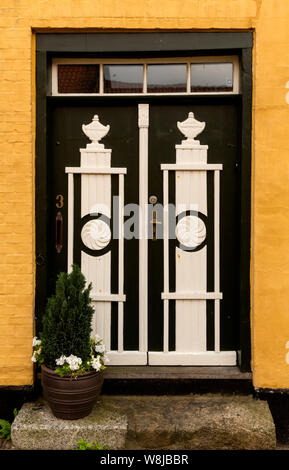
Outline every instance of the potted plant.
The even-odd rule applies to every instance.
[[[108,361],[105,352],[105,347],[101,338],[97,335],[91,338],[91,323],[93,312],[90,295],[91,283],[86,289],[86,281],[78,265],[73,265],[71,273],[62,272],[58,276],[56,284],[56,293],[49,298],[43,320],[43,330],[40,334],[40,338],[33,338],[33,351],[32,361],[41,364],[43,394],[55,416],[59,418],[72,420],[84,417],[90,413],[95,402],[100,394],[103,382],[103,372]]]

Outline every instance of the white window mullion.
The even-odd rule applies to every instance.
[[[100,63],[99,70],[99,93],[102,94],[104,93],[104,82],[103,69],[103,65],[104,64]]]
[[[147,65],[145,62],[143,65],[143,93],[147,93]]]
[[[187,93],[190,93],[191,89],[191,68],[190,63],[187,63]]]

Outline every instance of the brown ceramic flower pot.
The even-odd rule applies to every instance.
[[[100,394],[104,378],[103,371],[91,371],[73,378],[69,377],[61,377],[52,370],[43,365],[42,366],[42,384],[44,397],[50,406],[53,413],[57,418],[72,420],[82,418],[88,415],[92,410],[93,406]]]

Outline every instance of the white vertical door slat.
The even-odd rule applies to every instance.
[[[168,172],[166,169],[163,173],[163,196],[164,218],[164,229],[163,236],[164,240],[163,245],[164,253],[163,251],[164,261],[164,291],[167,292],[169,291],[169,219],[168,221],[169,215],[168,207],[169,202],[168,177]],[[168,353],[169,347],[169,300],[165,298],[164,303],[164,320],[163,343],[163,351]]]
[[[214,286],[215,292],[219,292],[220,288],[220,223],[220,171],[216,170],[214,173]],[[214,346],[215,352],[220,352],[220,301],[216,299],[214,305],[214,318],[215,348]]]
[[[94,213],[101,213],[108,217],[111,217],[111,175],[103,174],[81,174],[81,217]],[[86,278],[88,283],[92,283],[93,289],[96,294],[106,294],[111,292],[111,254],[109,252],[101,256],[92,256],[82,251],[81,254],[81,265],[82,271]],[[92,324],[93,334],[98,334],[103,338],[107,349],[110,349],[111,341],[110,335],[111,325],[111,302],[93,301],[93,304],[95,312]],[[96,151],[89,151],[85,149],[81,149],[81,167],[100,168],[110,167],[111,150],[107,149]]]
[[[176,352],[201,351],[206,351],[206,300],[176,300]],[[202,292],[206,292],[207,288],[207,250],[205,246],[200,251],[185,251],[177,247],[176,250],[176,292],[181,291],[190,292],[195,291]],[[207,171],[189,171],[176,171],[176,209],[178,214],[188,210],[194,210],[207,215]],[[187,148],[178,144],[176,147],[176,163],[207,163],[207,146]]]
[[[147,352],[148,345],[147,338],[147,326],[148,304],[148,251],[147,228],[147,222],[148,184],[148,139],[149,117],[149,104],[139,104],[138,107],[139,144],[139,219],[140,230],[139,251],[139,351],[143,352]]]
[[[74,236],[74,176],[71,172],[69,175],[68,173],[68,241],[67,264],[67,270],[69,274],[72,270],[73,258]]]
[[[118,267],[118,294],[121,295],[123,294],[124,286],[124,248],[123,225],[123,218],[124,196],[124,175],[120,173],[119,178],[119,204],[118,208],[119,212],[119,234],[118,232],[119,240],[119,244]],[[118,351],[123,353],[123,331],[124,327],[123,308],[123,302],[118,302]]]

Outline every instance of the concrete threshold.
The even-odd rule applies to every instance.
[[[157,396],[111,396],[103,395],[89,416],[83,419],[72,421],[61,420],[54,417],[46,403],[41,400],[37,402],[24,404],[12,426],[12,439],[13,447],[19,449],[67,449],[73,449],[80,439],[105,445],[110,449],[189,450],[242,450],[276,449],[275,427],[266,401],[257,400],[251,396],[236,395],[206,394],[207,395]]]
[[[240,369],[236,366],[220,366],[216,367],[212,366],[180,366],[110,366],[105,372],[105,380],[121,379],[156,380],[180,380],[185,379],[196,380],[200,379],[229,380],[252,380],[252,373],[248,372],[240,372]]]

